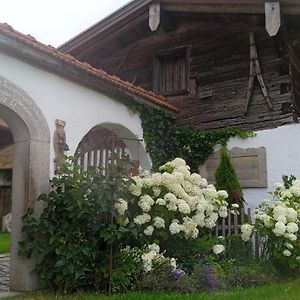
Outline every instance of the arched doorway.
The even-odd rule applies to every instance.
[[[98,167],[103,170],[104,174],[107,169],[113,153],[115,158],[117,159],[126,153],[134,163],[135,167],[132,171],[133,175],[137,175],[138,171],[134,169],[141,167],[144,169],[150,170],[151,164],[149,157],[146,152],[141,139],[136,136],[126,128],[118,124],[110,123],[105,123],[94,127],[85,135],[79,144],[75,153],[75,157],[78,163],[85,171],[88,166],[93,166]]]
[[[15,291],[29,291],[38,287],[38,282],[33,272],[35,261],[32,259],[29,260],[18,255],[18,243],[22,238],[21,227],[22,229],[22,217],[26,212],[29,207],[34,207],[37,212],[41,209],[35,201],[38,195],[48,191],[49,187],[49,152],[50,136],[47,123],[42,113],[36,104],[27,93],[5,78],[0,77],[0,118],[3,119],[8,126],[13,136],[14,144],[12,193],[12,242],[10,272],[10,290]]]

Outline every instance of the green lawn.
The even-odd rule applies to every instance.
[[[10,253],[10,252],[11,237],[9,233],[1,233],[0,231],[0,254],[3,253]]]
[[[136,293],[132,293],[110,297],[98,295],[90,295],[86,294],[67,296],[46,295],[41,293],[30,294],[9,298],[13,300],[61,300],[77,300],[81,299],[94,300],[94,299],[101,300],[156,300],[228,300],[300,300],[300,279],[298,280],[292,281],[285,283],[270,285],[264,287],[248,289],[232,292],[227,292],[209,295],[207,294],[187,295],[171,294],[156,294]]]

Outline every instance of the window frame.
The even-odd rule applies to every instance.
[[[153,58],[153,91],[156,93],[167,96],[170,95],[176,95],[185,94],[189,93],[190,87],[189,88],[190,70],[190,46],[188,45],[184,45],[157,52]],[[161,66],[161,60],[166,58],[169,57],[173,57],[178,56],[181,54],[185,61],[185,70],[184,87],[181,89],[169,91],[160,91],[159,84],[160,77],[159,74]]]

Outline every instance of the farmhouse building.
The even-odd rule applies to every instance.
[[[255,131],[258,137],[244,141],[234,139],[227,144],[230,149],[237,147],[242,149],[233,149],[232,157],[244,189],[245,197],[251,206],[258,204],[266,195],[274,183],[280,181],[282,174],[300,174],[300,166],[298,150],[300,145],[299,139],[300,93],[300,41],[299,37],[300,21],[300,2],[292,0],[271,1],[255,0],[196,0],[163,0],[159,1],[143,0],[134,0],[117,11],[67,42],[59,48],[63,52],[72,54],[78,59],[144,88],[164,96],[179,109],[176,123],[210,130],[229,127]],[[200,167],[201,173],[212,182],[218,156],[214,155],[205,165]]]
[[[140,116],[128,109],[129,103],[141,103],[167,112],[174,116],[179,126],[189,125],[209,130],[230,127],[256,131],[256,138],[244,140],[232,139],[228,145],[243,185],[244,195],[250,206],[254,206],[263,199],[276,181],[280,181],[283,174],[300,176],[299,150],[300,146],[300,38],[300,4],[298,0],[263,1],[225,0],[134,0],[57,49],[40,43],[30,36],[19,33],[6,24],[0,24],[0,154],[0,163],[7,166],[3,169],[13,168],[12,193],[12,217],[11,290],[25,291],[37,288],[37,281],[32,272],[36,261],[18,257],[18,243],[21,239],[21,218],[29,207],[41,208],[35,201],[38,195],[49,190],[49,179],[59,171],[58,165],[64,152],[77,156],[77,162],[85,168],[89,165],[107,166],[109,155],[113,150],[121,154],[124,150],[144,169],[151,169],[151,161],[144,142]],[[199,167],[201,173],[213,181],[213,172],[219,157],[214,153],[204,165]]]

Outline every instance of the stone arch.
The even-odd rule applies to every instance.
[[[50,134],[48,126],[43,114],[32,98],[23,90],[5,78],[0,76],[0,116],[8,125],[12,133],[14,139],[15,149],[13,164],[13,182],[12,205],[12,244],[10,274],[10,289],[14,291],[29,291],[38,287],[38,280],[32,272],[35,264],[34,259],[26,259],[18,255],[18,243],[22,238],[21,230],[22,226],[21,218],[26,212],[29,207],[34,207],[38,213],[41,209],[36,203],[36,199],[39,194],[49,191]]]
[[[89,134],[94,131],[98,129],[106,129],[110,132],[112,132],[119,138],[121,143],[124,143],[126,150],[131,158],[135,160],[138,160],[142,169],[149,170],[151,169],[151,162],[150,158],[145,149],[145,147],[141,137],[138,137],[127,128],[125,126],[115,123],[100,123],[92,128],[83,138],[82,141],[84,141]],[[75,157],[78,150],[77,148],[75,155]],[[79,146],[79,148],[81,143],[80,141]]]

